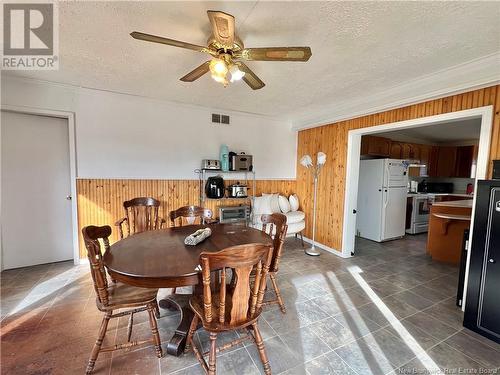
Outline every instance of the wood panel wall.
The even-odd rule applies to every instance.
[[[169,212],[182,206],[193,204],[198,205],[200,192],[198,180],[148,180],[94,179],[77,179],[77,195],[79,234],[80,257],[86,257],[86,252],[80,232],[85,225],[109,225],[113,227],[112,242],[118,240],[118,234],[114,226],[115,221],[124,216],[122,202],[135,197],[150,196],[161,201],[160,215],[167,220],[167,227],[170,223],[167,216]],[[256,180],[256,195],[266,192],[280,193],[287,196],[295,192],[295,180]],[[218,215],[216,208],[222,201],[208,200],[206,207],[214,210],[214,215]],[[241,203],[241,201],[232,201],[226,200],[223,205],[228,205]],[[232,182],[226,180],[226,186]]]
[[[323,151],[328,155],[328,160],[320,178],[318,200],[317,241],[340,251],[342,246],[343,215],[347,153],[347,136],[349,130],[373,126],[463,110],[490,105],[494,105],[494,117],[490,148],[489,165],[489,176],[491,176],[492,160],[500,158],[500,85],[498,85],[457,95],[442,98],[383,112],[305,130],[299,132],[298,139],[297,159],[306,154],[314,155],[319,151]],[[297,184],[296,189],[300,199],[302,208],[306,213],[306,217],[312,217],[312,181],[308,171],[297,163]],[[308,238],[312,236],[312,220],[306,220],[307,225],[305,234]]]

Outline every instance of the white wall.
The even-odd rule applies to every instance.
[[[135,178],[190,179],[197,178],[193,170],[200,167],[201,158],[218,158],[220,145],[226,143],[232,151],[243,151],[254,156],[254,165],[258,179],[286,179],[295,178],[296,133],[287,122],[254,115],[224,111],[222,113],[231,115],[231,125],[212,125],[210,113],[220,111],[122,94],[7,77],[3,77],[1,85],[2,93],[2,104],[75,112],[76,127],[77,176],[83,178]]]

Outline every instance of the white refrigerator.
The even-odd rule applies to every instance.
[[[395,159],[373,159],[369,160],[360,160],[356,221],[357,235],[370,240],[380,242],[403,237],[405,233],[407,190],[408,177],[407,172],[407,166],[403,160]]]

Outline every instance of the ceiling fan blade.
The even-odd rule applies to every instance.
[[[196,68],[181,78],[180,79],[181,81],[188,82],[192,82],[199,78],[205,74],[209,71],[209,67],[210,61],[207,61]]]
[[[238,65],[240,70],[244,72],[245,72],[245,74],[242,79],[254,90],[257,90],[262,88],[266,85],[265,84],[247,65],[242,62],[239,62]]]
[[[135,39],[151,42],[163,44],[192,50],[201,52],[205,52],[210,53],[210,50],[205,47],[184,42],[162,37],[144,33],[135,31],[129,34]]]
[[[247,60],[260,61],[301,61],[303,62],[308,61],[312,54],[310,47],[271,47],[269,48],[247,48],[240,52],[242,58]]]
[[[234,16],[223,12],[217,11],[207,11],[207,12],[212,28],[213,35],[217,42],[226,47],[232,49],[234,44],[235,32],[235,21]]]

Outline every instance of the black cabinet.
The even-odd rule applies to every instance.
[[[500,180],[493,180],[489,181],[478,181],[478,183],[470,261],[465,313],[464,320],[464,326],[482,335],[500,343]]]

